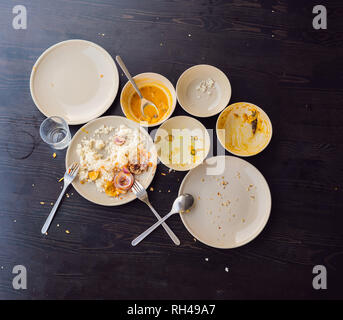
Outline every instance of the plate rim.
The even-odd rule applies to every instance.
[[[96,115],[91,117],[86,120],[76,120],[68,121],[66,118],[65,121],[70,125],[79,125],[84,124],[95,119],[99,117],[103,114],[110,108],[114,101],[118,93],[119,87],[119,74],[118,69],[112,57],[109,52],[99,45],[91,41],[80,39],[69,39],[57,43],[49,47],[43,51],[34,64],[31,71],[30,78],[30,91],[31,97],[34,103],[37,108],[44,116],[49,117],[56,115],[54,114],[49,114],[46,112],[44,112],[39,104],[35,94],[34,93],[34,87],[33,83],[37,68],[41,62],[48,54],[54,50],[59,47],[67,44],[72,43],[82,42],[97,48],[109,59],[110,63],[114,66],[114,70],[115,84],[111,90],[112,94],[109,100],[109,103],[105,104]]]
[[[70,148],[71,144],[76,136],[82,134],[79,132],[82,132],[87,129],[87,126],[91,125],[93,122],[100,121],[106,118],[119,118],[132,123],[141,130],[145,131],[147,136],[149,136],[151,145],[154,145],[153,141],[149,134],[144,128],[139,126],[140,125],[131,120],[121,116],[114,115],[110,115],[108,116],[100,117],[93,120],[89,122],[84,125],[75,133],[68,146],[65,158],[65,166],[67,171],[68,165],[68,159],[70,156],[70,152],[71,154]],[[133,199],[127,199],[123,201],[115,203],[110,204],[106,204],[97,202],[90,199],[81,192],[76,185],[75,180],[74,182],[73,180],[72,185],[79,195],[83,198],[93,203],[98,205],[110,207],[119,206],[126,204],[138,198],[136,197],[131,198]],[[156,164],[152,165],[153,170],[151,173],[150,178],[147,180],[149,181],[148,186],[151,184],[155,176],[157,167],[157,155],[156,156]]]
[[[253,165],[249,162],[245,160],[235,156],[225,155],[219,155],[206,159],[210,161],[213,159],[222,157],[227,158],[234,158],[247,164],[255,169],[259,173],[266,184],[267,188],[267,192],[269,200],[269,209],[264,222],[260,229],[251,237],[247,240],[238,245],[234,246],[218,246],[211,244],[206,243],[204,240],[198,238],[191,230],[183,218],[183,214],[179,213],[181,220],[184,226],[191,235],[196,239],[207,246],[219,249],[232,249],[241,247],[249,243],[255,239],[263,231],[267,224],[269,220],[272,206],[272,199],[270,189],[267,181],[261,172]],[[200,165],[205,165],[204,161],[203,163],[196,167],[192,169],[186,174],[181,183],[178,192],[178,196],[180,196],[186,180],[192,171],[200,167]]]
[[[194,116],[202,118],[206,118],[211,117],[218,114],[224,110],[226,108],[230,101],[232,96],[232,86],[230,81],[226,74],[220,69],[217,67],[212,65],[206,64],[198,64],[190,67],[184,71],[182,73],[179,77],[176,84],[176,92],[177,100],[182,109],[186,112]],[[198,68],[199,67],[209,67],[215,69],[221,73],[223,74],[223,75],[226,79],[229,85],[230,89],[230,94],[228,100],[223,108],[218,111],[213,113],[209,113],[205,115],[200,113],[190,112],[190,110],[182,105],[179,98],[178,91],[180,81],[183,76],[192,69]]]

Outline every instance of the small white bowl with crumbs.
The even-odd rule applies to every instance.
[[[219,113],[227,106],[230,100],[232,91],[230,82],[226,75],[219,69],[210,65],[196,65],[184,71],[178,80],[176,87],[176,92],[178,101],[182,108],[190,114],[199,117],[209,117]]]
[[[124,204],[133,200],[136,198],[131,189],[134,181],[138,180],[146,189],[152,181],[156,170],[157,155],[151,138],[147,132],[136,123],[123,117],[115,116],[110,116],[97,119],[82,127],[74,136],[69,146],[66,157],[66,167],[75,161],[80,163],[80,167],[78,177],[73,181],[73,185],[77,192],[85,198],[90,201],[98,204],[111,206]]]

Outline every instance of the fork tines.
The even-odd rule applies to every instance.
[[[75,162],[68,168],[67,173],[71,175],[75,175],[73,174],[78,170],[79,166],[79,163]]]
[[[133,191],[136,193],[138,193],[141,189],[136,180],[135,180],[133,185],[132,186]]]

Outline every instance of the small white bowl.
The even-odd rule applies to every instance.
[[[70,125],[83,124],[98,117],[106,111],[112,104],[116,96],[119,85],[119,77],[117,68],[112,58],[107,51],[98,45],[88,41],[75,39],[61,42],[54,45],[43,52],[36,62],[32,70],[30,80],[30,89],[32,98],[36,106],[46,117],[55,116],[60,116]]]
[[[201,164],[208,154],[210,149],[210,137],[208,131],[200,121],[188,116],[177,116],[171,118],[163,123],[156,132],[154,140],[157,152],[157,155],[162,163],[168,167],[177,171],[186,171],[192,169]],[[177,149],[180,149],[179,154],[182,159],[187,161],[179,161],[183,164],[173,163],[173,159],[170,159],[171,155],[171,151],[177,153]],[[188,152],[190,151],[188,147],[192,150],[192,145],[193,143],[194,157]],[[174,139],[180,138],[180,143],[176,140],[169,140],[171,134]],[[182,143],[185,143],[185,146],[181,152]]]
[[[230,82],[226,75],[222,71],[215,67],[210,65],[196,65],[183,72],[177,82],[176,88],[177,98],[179,103],[184,110],[190,114],[199,117],[209,117],[219,113],[228,105],[232,91]],[[207,81],[209,83],[203,83]]]
[[[125,85],[121,93],[120,100],[121,108],[124,114],[127,118],[136,122],[145,127],[150,127],[157,126],[164,122],[171,116],[175,109],[177,100],[176,96],[176,92],[174,87],[172,83],[165,77],[160,74],[147,72],[139,74],[133,77],[138,87],[139,88],[148,85],[154,85],[158,87],[163,90],[166,94],[168,98],[169,106],[169,112],[165,114],[163,118],[158,122],[150,124],[146,122],[140,122],[135,116],[131,114],[129,104],[130,106],[130,101],[135,91],[129,80]]]

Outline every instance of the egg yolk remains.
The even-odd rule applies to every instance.
[[[140,88],[140,90],[144,98],[154,103],[159,111],[157,116],[156,110],[153,106],[149,105],[144,108],[145,115],[142,114],[141,109],[141,100],[136,91],[131,98],[130,105],[131,111],[135,118],[141,121],[146,121],[151,124],[151,123],[155,123],[160,121],[165,115],[168,111],[169,107],[168,102],[168,98],[165,92],[160,88],[156,86],[151,85],[147,85]]]

